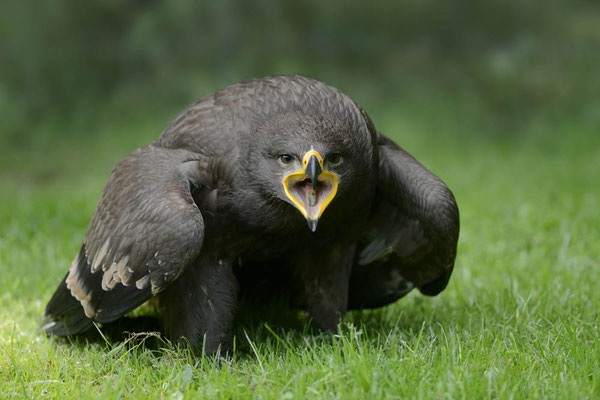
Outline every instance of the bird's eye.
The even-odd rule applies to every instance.
[[[279,156],[279,160],[284,166],[288,166],[291,165],[294,160],[294,157],[291,155],[287,154],[283,154]]]
[[[334,166],[340,164],[342,160],[342,157],[340,153],[332,153],[327,156],[326,160],[330,165]]]

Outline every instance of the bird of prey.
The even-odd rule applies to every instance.
[[[320,329],[333,331],[348,309],[380,307],[395,301],[416,287],[424,295],[436,295],[446,287],[454,265],[459,229],[458,209],[453,195],[446,185],[396,144],[375,129],[373,122],[362,108],[338,90],[322,82],[295,74],[255,79],[231,85],[194,103],[175,118],[155,142],[128,155],[113,170],[96,207],[81,248],[46,308],[42,329],[49,335],[67,336],[85,332],[95,323],[111,323],[155,296],[158,301],[165,333],[175,340],[184,340],[209,354],[228,348],[232,341],[232,328],[240,291],[253,287],[268,297],[272,287],[292,293],[295,303],[306,310]]]

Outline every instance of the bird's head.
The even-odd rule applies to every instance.
[[[339,182],[338,174],[334,170],[344,160],[341,152],[335,151],[323,157],[320,153],[312,148],[300,156],[284,153],[278,156],[278,161],[284,170],[282,174],[283,178],[281,183],[287,200],[291,202],[306,219],[311,230],[315,232],[320,217],[337,194]]]
[[[322,115],[307,115],[295,112],[278,114],[259,127],[254,138],[253,162],[261,163],[261,168],[255,169],[261,176],[254,177],[260,181],[264,192],[289,204],[283,207],[290,211],[289,205],[294,207],[306,220],[311,231],[315,232],[320,219],[330,208],[345,204],[344,209],[352,207],[354,202],[360,203],[361,199],[374,188],[374,177],[375,165],[372,140],[366,130],[359,132],[353,131],[353,127],[341,119]]]

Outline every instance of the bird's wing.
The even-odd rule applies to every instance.
[[[169,285],[196,257],[202,248],[204,231],[203,218],[192,196],[192,190],[198,183],[202,162],[197,154],[182,150],[165,149],[151,145],[137,150],[125,158],[113,171],[104,189],[78,255],[73,262],[65,278],[46,307],[42,329],[50,334],[65,335],[80,333],[90,327],[93,321],[104,323],[113,321],[136,307]]]
[[[436,295],[446,287],[453,269],[459,232],[459,220],[458,209],[453,195],[446,185],[411,156],[385,136],[379,133],[377,139],[380,162],[378,182],[368,228],[359,243],[351,279],[350,308],[368,308],[381,306],[393,302],[416,287],[425,295]]]

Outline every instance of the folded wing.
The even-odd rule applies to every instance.
[[[113,171],[99,201],[82,245],[66,276],[46,307],[42,330],[52,335],[69,335],[83,332],[91,326],[93,321],[104,323],[113,321],[141,304],[173,282],[197,256],[202,248],[204,227],[203,218],[192,197],[192,190],[198,182],[202,164],[197,154],[182,150],[165,149],[151,145],[137,150],[124,159]]]
[[[388,304],[403,296],[416,287],[425,295],[436,295],[446,287],[453,269],[459,232],[459,220],[458,209],[453,194],[443,182],[425,168],[410,155],[382,134],[378,134],[378,145],[380,160],[380,171],[369,226],[359,243],[351,279],[349,306],[353,308],[372,308]]]

